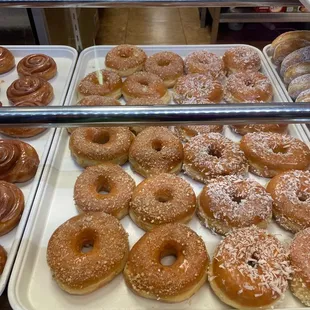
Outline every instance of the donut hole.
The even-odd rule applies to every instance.
[[[165,59],[161,59],[157,62],[158,66],[162,67],[169,66],[170,65],[170,61]]]
[[[91,252],[93,250],[93,246],[94,244],[93,240],[90,240],[86,241],[83,243],[80,251],[83,253],[86,253],[84,254]]]
[[[272,149],[273,152],[277,154],[278,153],[284,154],[288,152],[288,148],[282,145],[279,145],[275,147]]]
[[[155,193],[155,198],[158,202],[165,203],[171,201],[173,197],[172,198],[172,193],[170,191],[164,190],[160,190]]]
[[[97,188],[97,192],[101,195],[107,195],[109,194],[111,190],[109,186],[107,186],[109,185],[105,183],[104,180],[99,180],[99,186]]]
[[[160,261],[161,265],[166,266],[171,266],[176,262],[177,258],[177,253],[176,249],[172,248],[168,248],[170,249],[164,249],[164,252],[163,250],[160,257]]]
[[[297,193],[297,198],[298,196],[299,201],[303,202],[308,201],[309,198],[310,200],[310,193],[306,193],[306,192],[301,191]]]
[[[76,240],[77,251],[80,253],[85,254],[86,254],[92,251],[95,243],[94,232],[88,229],[81,231]]]
[[[142,80],[139,82],[142,86],[147,86],[145,87],[149,86],[149,82],[146,80]]]
[[[157,140],[153,140],[152,143],[152,149],[158,152],[162,150],[163,146],[161,141]]]
[[[255,86],[255,82],[254,84],[252,80],[246,80],[245,82],[245,86],[250,87],[254,87]]]
[[[243,199],[243,197],[236,195],[234,195],[231,197],[232,201],[237,202],[235,203],[240,204]]]
[[[129,58],[131,57],[133,53],[132,50],[123,50],[125,49],[121,50],[118,52],[118,56],[121,58]]]
[[[99,133],[94,136],[92,141],[95,143],[100,144],[105,144],[109,142],[110,138],[110,136],[108,132],[104,131]]]
[[[211,146],[211,147],[208,152],[209,155],[219,158],[223,155],[222,154],[220,150],[216,148]]]
[[[259,257],[257,252],[254,252],[251,256],[249,260],[248,259],[247,264],[253,268],[257,268],[258,264]]]

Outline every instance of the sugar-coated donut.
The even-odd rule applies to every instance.
[[[81,295],[93,292],[108,283],[118,274],[122,271],[127,260],[129,249],[128,237],[126,232],[118,220],[114,217],[108,214],[101,212],[91,213],[81,214],[70,219],[57,228],[50,238],[47,249],[47,262],[51,270],[53,277],[61,289],[71,294]],[[84,249],[91,246],[90,251],[84,253]]]
[[[288,287],[288,279],[290,278],[291,270],[287,251],[277,238],[266,231],[255,226],[245,228],[237,229],[228,234],[220,243],[216,249],[210,268],[210,272],[209,279],[211,287],[220,300],[234,308],[241,309],[270,309],[279,301],[280,301]]]
[[[80,166],[85,167],[101,164],[106,162],[110,162],[121,165],[125,163],[128,159],[129,148],[133,140],[134,136],[127,127],[108,127],[96,128],[90,127],[92,128],[78,128],[74,130],[70,137],[69,146],[72,156]]]
[[[180,56],[173,52],[167,51],[159,52],[150,56],[145,63],[145,71],[153,73],[159,76],[164,82],[167,88],[173,87],[175,84],[177,79],[184,74],[184,64],[183,60]]]
[[[86,168],[80,176],[76,180],[74,188],[74,198],[77,208],[82,212],[104,212],[112,215],[120,219],[128,214],[129,203],[131,199],[133,191],[135,187],[135,183],[131,176],[124,171],[120,166],[110,163],[103,164]],[[105,191],[107,194],[101,194],[100,191]]]
[[[248,124],[244,125],[231,125],[232,130],[238,134],[242,135],[246,135],[247,133],[260,132],[269,132],[282,133],[282,134],[287,132],[288,125],[286,124]]]
[[[2,274],[7,260],[7,254],[4,248],[0,245],[0,275]]]
[[[13,55],[7,48],[0,46],[0,74],[6,73],[7,72],[11,70],[15,67],[15,59]]]
[[[7,234],[11,230],[16,227],[19,222],[24,209],[24,197],[23,193],[15,184],[9,183],[5,181],[0,181],[0,236]]]
[[[290,288],[293,294],[304,304],[309,307],[310,305],[310,268],[309,270],[310,252],[309,246],[310,242],[310,228],[301,231],[296,234],[290,246],[290,259],[292,270],[293,268],[292,278],[290,282]]]
[[[310,74],[310,59],[309,61],[301,62],[295,64],[289,67],[285,72],[283,76],[283,79],[286,84],[290,84],[294,79],[298,77],[306,74]]]
[[[147,58],[147,56],[144,51],[140,48],[136,46],[127,44],[122,44],[111,49],[107,54],[105,60],[105,64],[107,69],[112,70],[116,72],[123,77],[131,75],[137,71],[141,71]]]
[[[225,89],[225,100],[230,103],[234,103],[261,102],[268,102],[272,101],[273,95],[273,90],[272,85],[269,79],[263,74],[259,72],[239,72],[230,75],[227,79]]]
[[[177,223],[161,225],[146,233],[142,237],[133,247],[130,252],[128,260],[124,270],[124,275],[126,283],[133,292],[143,297],[173,303],[180,302],[189,298],[199,290],[201,286],[205,285],[208,270],[209,258],[204,242],[195,232],[183,224]],[[172,254],[177,258],[172,265],[165,265],[161,263],[161,259]]]
[[[291,98],[295,100],[299,95],[301,93],[306,90],[310,89],[310,73],[298,77],[293,80],[292,81],[289,85],[288,88],[288,92],[291,97]]]
[[[133,170],[145,177],[147,177],[162,173],[179,173],[182,167],[183,155],[183,147],[180,141],[169,129],[162,127],[148,127],[138,134],[132,144],[129,151],[129,161]]]
[[[160,99],[164,104],[169,103],[170,99],[171,99],[168,91],[162,79],[158,76],[152,73],[148,72],[137,72],[132,75],[128,77],[123,84],[122,91],[124,97],[126,101],[136,98],[153,98]]]
[[[229,176],[221,177],[211,181],[204,187],[197,200],[198,204],[198,215],[204,225],[213,231],[220,234],[225,234],[236,228],[248,227],[254,225],[266,229],[272,217],[272,197],[266,192],[265,188],[255,181],[248,179],[244,179],[239,176],[233,175]]]
[[[137,186],[133,193],[129,211],[131,219],[141,228],[147,231],[163,224],[179,222],[180,223],[186,223],[190,221],[194,214],[196,209],[196,196],[191,186],[183,179],[177,176],[170,174],[164,173],[146,179]]]
[[[248,166],[243,152],[240,149],[238,144],[230,140],[219,133],[210,133],[208,134],[203,134],[192,138],[184,147],[184,160],[183,169],[190,177],[201,182],[208,182],[210,179],[225,175],[236,174],[246,174]]]
[[[117,99],[121,97],[122,93],[121,94],[122,81],[121,77],[116,73],[112,71],[106,70],[98,70],[89,74],[84,78],[80,82],[78,86],[78,94],[80,99],[86,96],[95,95],[111,97]]]
[[[227,73],[229,74],[241,71],[242,72],[255,72],[259,71],[261,66],[261,62],[260,57],[253,47],[247,46],[238,46],[229,49],[225,52],[223,56],[223,60]]]
[[[310,226],[310,171],[291,170],[277,175],[268,183],[267,190],[271,195],[273,199],[273,214],[276,220],[282,227],[295,233]]]
[[[310,100],[310,88],[304,91],[299,94],[295,101],[298,102],[308,102],[309,104]]]
[[[276,133],[264,132],[259,132],[255,133],[248,133],[241,139],[240,146],[241,149],[244,153],[249,163],[249,171],[260,176],[270,178],[282,172],[290,170],[308,170],[310,166],[310,151],[307,145],[298,139],[290,136]]]

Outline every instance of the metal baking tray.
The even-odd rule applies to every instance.
[[[27,138],[19,139],[32,145],[36,150],[40,159],[40,164],[38,170],[34,179],[24,183],[17,183],[25,197],[25,208],[21,219],[17,227],[7,234],[0,237],[0,244],[6,249],[8,256],[4,271],[0,277],[0,293],[1,295],[7,283],[15,258],[18,248],[36,192],[47,157],[55,131],[55,129],[48,129],[39,135],[32,138]],[[49,81],[52,85],[54,89],[54,98],[49,105],[63,105],[65,100],[70,81],[73,73],[77,58],[77,51],[71,47],[61,46],[6,46],[13,54],[17,65],[18,61],[27,55],[35,53],[43,53],[53,57],[57,64],[58,73],[53,79]],[[6,91],[9,86],[14,80],[18,79],[18,74],[16,68],[7,73],[0,76],[0,100],[4,106],[10,106],[6,95]],[[0,134],[0,139],[11,139],[13,138]]]
[[[46,250],[49,239],[57,227],[70,218],[78,213],[73,200],[73,189],[76,179],[83,170],[72,159],[68,146],[69,136],[66,129],[57,130],[49,156],[51,163],[44,171],[37,193],[13,270],[8,291],[10,303],[13,309],[24,310],[85,309],[89,310],[98,309],[116,309],[120,310],[149,309],[228,309],[229,307],[220,302],[211,290],[208,284],[204,285],[195,295],[188,300],[177,304],[168,304],[136,296],[125,285],[122,275],[117,276],[113,281],[104,287],[88,295],[82,296],[76,296],[70,295],[61,290],[53,279],[46,261]],[[104,58],[107,52],[111,47],[100,47],[86,49],[81,53],[66,101],[66,105],[76,104],[76,89],[79,81],[88,73],[104,66]],[[149,55],[161,50],[170,50],[184,56],[193,51],[205,48],[221,56],[230,45],[213,45],[211,46],[142,46]],[[222,237],[213,234],[199,223],[195,215],[188,225],[193,229],[205,240],[210,257]],[[130,247],[145,233],[135,225],[127,215],[121,222],[129,235]],[[277,83],[261,52],[257,51],[261,54],[262,64],[262,72],[270,78],[273,84],[275,101],[286,101],[286,98]],[[281,240],[289,240],[293,235],[283,230],[273,222],[269,225],[269,231],[278,235]],[[288,291],[281,305],[286,308],[301,307],[300,303]],[[299,125],[290,125],[289,134],[308,143],[307,138]],[[203,187],[203,183],[197,183],[182,173],[179,175],[190,183],[198,196]],[[240,139],[240,135],[234,133],[225,125],[224,135],[237,143]],[[142,177],[132,171],[128,163],[122,167],[135,179],[137,184],[142,181]],[[265,186],[269,179],[262,178],[249,174],[249,178],[254,179]]]

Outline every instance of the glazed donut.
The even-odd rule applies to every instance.
[[[293,171],[284,172],[277,175],[268,183],[267,190],[271,195],[273,199],[273,214],[276,220],[282,227],[295,233],[310,226],[310,215],[308,211],[310,204],[310,172],[306,171],[292,170]]]
[[[133,140],[133,135],[127,127],[119,127],[85,128],[76,128],[70,136],[69,147],[71,151],[71,154],[75,160],[81,167],[85,167],[97,165],[107,162],[110,162],[121,165],[128,161],[128,156],[129,148]]]
[[[288,90],[288,92],[291,97],[291,98],[295,100],[299,95],[301,93],[306,90],[310,89],[310,73],[298,77],[293,80],[289,85]]]
[[[180,302],[189,298],[199,290],[201,286],[205,285],[208,270],[209,258],[204,242],[195,232],[183,224],[177,223],[161,225],[146,233],[142,237],[133,247],[130,252],[128,260],[124,270],[124,276],[126,283],[132,291],[141,296],[146,298],[159,300],[172,303]],[[171,265],[163,265],[160,259],[173,254],[177,260]]]
[[[197,200],[198,204],[198,208],[197,213],[203,224],[216,233],[224,235],[233,229],[237,228],[248,227],[254,225],[266,229],[272,217],[272,197],[266,192],[265,188],[255,181],[248,179],[244,179],[239,176],[233,175],[221,177],[211,181],[204,187]]]
[[[16,80],[11,84],[7,90],[7,97],[11,104],[15,105],[21,102],[36,102],[40,104],[45,106],[49,104],[52,100],[54,96],[53,86],[48,82],[41,78],[32,76],[28,76]]]
[[[220,300],[233,308],[242,309],[269,309],[283,297],[288,285],[288,279],[290,278],[291,270],[287,251],[277,238],[266,231],[255,226],[245,228],[237,229],[228,234],[220,243],[216,249],[210,268],[209,279],[211,287]]]
[[[107,69],[117,72],[120,76],[125,77],[131,75],[137,71],[141,71],[147,58],[147,56],[144,51],[140,48],[133,45],[124,44],[117,46],[110,50],[107,54],[105,60],[105,65]]]
[[[210,134],[205,134],[194,137],[184,146],[184,160],[183,169],[189,176],[195,180],[206,183],[211,179],[221,176],[233,174],[246,174],[248,166],[243,152],[240,150],[239,145],[228,139],[219,133],[208,133]]]
[[[310,88],[300,93],[296,99],[295,102],[308,102],[309,104],[310,100]]]
[[[80,99],[87,96],[94,95],[104,96],[111,97],[117,99],[121,97],[122,93],[121,94],[122,81],[120,76],[116,73],[112,71],[106,70],[98,70],[89,74],[84,78],[80,82],[78,86],[78,95]]]
[[[33,54],[26,56],[22,59],[19,62],[17,66],[17,71],[20,77],[30,76],[34,76],[42,78],[46,80],[50,80],[51,79],[56,75],[57,71],[57,67],[56,63],[53,58],[47,55],[43,54]]]
[[[11,70],[15,67],[15,59],[13,55],[7,48],[0,46],[0,74],[6,73],[7,72]]]
[[[184,64],[183,60],[180,56],[173,52],[165,51],[166,52],[161,52],[154,54],[147,59],[145,63],[145,71],[158,75],[164,82],[165,85],[168,89],[174,86],[178,78],[183,75],[184,71]]]
[[[8,136],[19,138],[27,138],[36,136],[46,130],[46,128],[40,128],[20,127],[1,127],[0,129],[0,133],[4,134]],[[42,106],[40,103],[36,102],[21,102],[16,104],[15,103],[15,107],[33,107]]]
[[[186,125],[184,126],[176,126],[173,128],[173,132],[175,133],[178,138],[184,142],[188,142],[193,137],[202,134],[210,133],[211,132],[215,132],[222,133],[223,131],[223,126],[221,125]]]
[[[228,49],[224,54],[223,57],[224,66],[228,74],[239,72],[255,72],[259,71],[261,66],[261,62],[260,57],[253,47],[245,46],[239,46]]]
[[[180,172],[182,166],[183,156],[183,148],[182,144],[177,137],[174,136],[169,129],[162,127],[148,127],[138,134],[132,144],[129,151],[129,161],[133,170],[145,177],[147,177],[163,173],[174,173],[176,174]]]
[[[307,62],[303,62],[297,63],[289,67],[285,72],[283,76],[283,79],[286,84],[289,84],[296,78],[303,75],[310,74],[310,61],[305,61]],[[310,41],[309,44],[310,46]]]
[[[255,133],[249,133],[242,137],[240,144],[240,148],[244,153],[249,163],[249,171],[259,176],[271,178],[280,173],[290,170],[308,170],[310,166],[310,151],[307,145],[298,139],[290,136],[276,133],[264,132],[259,132]]]
[[[185,59],[185,70],[186,74],[193,74],[197,73],[199,74],[203,74],[212,79],[224,80],[225,74],[225,68],[223,60],[218,56],[205,50],[196,51],[189,54]]]
[[[169,103],[170,99],[171,99],[168,91],[162,79],[158,76],[152,73],[146,72],[137,72],[127,78],[123,84],[122,88],[122,92],[124,97],[127,102],[132,99],[137,98],[150,98],[148,97],[159,99],[165,104]]]
[[[310,278],[309,264],[310,254],[309,250],[310,236],[310,227],[304,230],[297,233],[294,238],[290,246],[290,259],[292,270],[293,268],[292,278],[290,282],[290,288],[292,292],[301,302],[307,306],[310,306],[310,299],[309,288]]]
[[[13,183],[25,182],[29,180],[35,176],[39,163],[39,158],[37,153],[35,149],[29,144],[25,142],[17,140],[11,140],[8,139],[4,140],[0,140],[0,180],[1,180]]]
[[[60,288],[69,293],[79,295],[90,293],[105,285],[109,282],[122,271],[127,260],[129,249],[128,237],[126,232],[118,220],[114,217],[108,214],[101,212],[89,213],[81,214],[70,219],[57,228],[50,238],[47,249],[47,262],[51,270],[53,276]],[[91,245],[91,249],[86,253],[82,251]]]
[[[22,191],[15,185],[11,183],[4,181],[0,181],[0,236],[4,235],[11,231],[12,229],[16,227],[19,222],[24,209],[24,196]]]
[[[0,245],[0,275],[2,274],[7,260],[7,254],[4,248]]]
[[[309,46],[302,48],[295,51],[285,57],[281,65],[280,71],[280,75],[283,77],[290,66],[303,62],[310,61],[310,46]]]
[[[227,82],[225,88],[225,98],[226,102],[231,103],[244,103],[251,102],[249,103],[271,102],[273,97],[273,90],[272,85],[270,81],[266,76],[259,72],[239,72],[230,75],[227,79]]]
[[[135,185],[135,183],[131,176],[126,173],[120,166],[110,163],[103,164],[86,168],[83,172],[77,179],[74,188],[74,199],[77,207],[80,212],[104,212],[112,215],[120,219],[128,214],[129,205]],[[100,191],[105,191],[107,194],[101,194]]]
[[[223,96],[223,89],[221,84],[219,81],[213,80],[206,76],[201,74],[191,74],[180,77],[173,88],[173,96],[175,101],[180,104],[190,104],[194,103],[197,104],[218,103],[222,100]]]
[[[177,176],[170,174],[164,173],[146,179],[137,186],[133,193],[130,205],[129,214],[132,220],[142,229],[148,231],[163,224],[180,222],[178,223],[188,223],[194,215],[196,207],[196,196],[191,186],[183,179]]]
[[[241,136],[248,134],[246,133],[261,132],[269,132],[282,133],[282,134],[287,132],[288,125],[286,124],[248,124],[244,125],[232,125],[230,126],[232,130],[238,134],[243,135]]]

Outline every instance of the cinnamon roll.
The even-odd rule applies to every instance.
[[[37,153],[35,149],[30,145],[22,141],[16,140],[8,140],[0,140],[0,179],[5,181],[14,183],[17,182],[25,182],[33,178],[37,170],[39,163],[39,158]]]
[[[4,235],[16,227],[19,222],[24,209],[24,196],[22,192],[15,184],[9,183],[5,181],[0,181],[0,236]]]
[[[17,71],[20,77],[30,76],[34,76],[42,78],[46,80],[48,80],[52,78],[56,75],[57,71],[57,67],[56,63],[53,58],[44,54],[32,54],[27,56],[20,60],[17,66]]]
[[[2,274],[6,263],[7,258],[7,254],[4,248],[0,245],[0,275]]]
[[[15,67],[15,59],[13,55],[9,50],[4,47],[0,47],[0,74],[6,73]]]
[[[11,84],[7,90],[7,96],[9,101],[14,105],[18,103],[26,101],[37,102],[43,105],[48,105],[52,100],[54,95],[53,92],[53,88],[50,83],[39,77],[28,76],[16,80]]]

